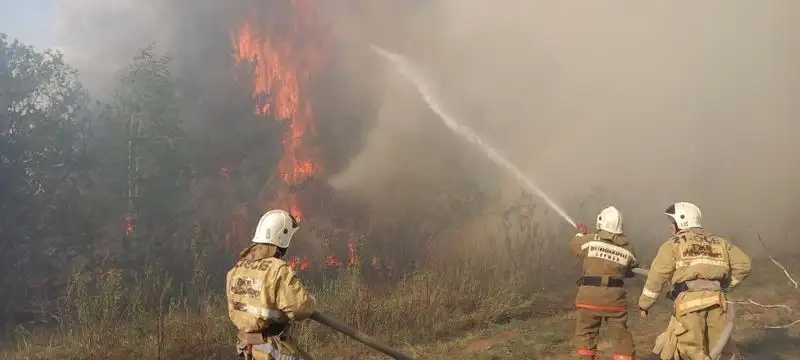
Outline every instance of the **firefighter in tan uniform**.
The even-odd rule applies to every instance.
[[[751,262],[748,256],[726,239],[712,234],[703,228],[700,209],[693,204],[686,202],[678,202],[665,209],[671,224],[671,229],[674,235],[661,246],[649,270],[649,274],[639,301],[639,306],[642,317],[646,319],[650,308],[654,305],[665,283],[672,284],[672,290],[667,296],[675,302],[674,313],[667,331],[659,337],[660,341],[673,345],[656,344],[663,358],[675,358],[701,360],[708,358],[710,349],[714,347],[725,325],[726,309],[726,298],[724,292],[731,290],[747,277],[751,270]]]
[[[299,228],[297,222],[288,212],[281,210],[272,210],[262,216],[256,229],[252,245],[243,251],[234,267],[228,272],[226,284],[229,317],[239,331],[237,346],[240,356],[255,360],[290,360],[301,359],[304,354],[297,346],[290,331],[291,321],[300,321],[308,318],[314,310],[316,302],[296,276],[292,268],[281,258],[286,252],[293,236]]]
[[[578,232],[570,243],[570,251],[583,259],[582,277],[578,282],[579,288],[576,300],[577,313],[575,339],[579,359],[595,359],[600,324],[605,320],[612,339],[613,360],[633,360],[635,355],[633,339],[627,325],[628,312],[626,291],[623,286],[624,278],[633,276],[630,270],[637,265],[634,249],[627,236],[623,234],[623,223],[622,214],[612,205],[601,211],[597,218],[597,233],[586,233],[585,225],[578,223]]]

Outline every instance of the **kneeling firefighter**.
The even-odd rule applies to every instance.
[[[587,234],[585,225],[578,224],[578,232],[570,243],[570,251],[583,259],[583,275],[578,281],[579,287],[576,300],[577,313],[575,339],[579,359],[595,359],[600,324],[605,320],[612,337],[613,360],[633,360],[635,355],[634,342],[627,325],[628,312],[626,291],[623,286],[624,278],[633,276],[631,269],[637,266],[634,248],[623,231],[623,223],[622,214],[612,205],[601,211],[597,218],[596,227],[599,232]]]
[[[292,321],[305,320],[312,315],[315,305],[315,300],[296,276],[292,268],[281,258],[285,255],[293,236],[299,228],[297,221],[285,210],[273,210],[266,213],[261,217],[252,240],[253,244],[243,251],[235,265],[227,274],[226,285],[229,317],[239,331],[237,338],[237,348],[240,356],[247,359],[260,360],[293,360],[308,356],[298,348],[289,330]]]
[[[654,305],[665,283],[671,282],[672,290],[666,297],[674,301],[674,312],[666,331],[657,338],[654,352],[660,354],[661,359],[678,359],[702,360],[710,358],[709,349],[714,348],[719,340],[725,326],[727,306],[725,292],[732,289],[748,276],[751,270],[751,259],[727,239],[713,234],[703,228],[700,209],[696,205],[686,202],[676,202],[665,210],[673,234],[659,249],[650,269],[639,303],[642,317],[646,319],[650,308]]]

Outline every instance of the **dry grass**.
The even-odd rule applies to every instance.
[[[429,265],[426,270],[409,274],[393,286],[371,286],[364,279],[363,268],[342,267],[321,283],[309,285],[320,302],[321,310],[416,357],[428,359],[569,358],[572,326],[571,308],[572,282],[578,264],[564,262],[567,256],[553,256],[553,251],[516,250],[508,247],[484,249],[479,256],[457,257],[448,263],[457,265]],[[56,325],[16,329],[13,346],[1,355],[8,359],[234,359],[234,330],[227,317],[223,297],[213,291],[180,292],[180,287],[152,271],[131,282],[125,281],[129,276],[117,271],[75,276],[65,293]],[[300,328],[301,344],[319,359],[385,359],[362,345],[311,322],[304,322]],[[742,305],[736,335],[737,351],[752,358],[762,352],[754,340],[764,336],[763,324],[790,320],[793,315]],[[752,297],[762,302],[797,301],[797,292],[787,287],[780,271],[766,262],[757,264],[755,275],[734,298]],[[640,353],[647,354],[652,340],[665,324],[665,316],[646,323],[632,317]],[[786,330],[785,337],[796,340],[796,330]],[[546,283],[546,279],[561,280],[563,287]],[[655,310],[664,315],[669,311],[663,303]],[[786,265],[794,271],[798,269],[795,262]],[[631,291],[632,302],[640,285]]]
[[[121,274],[112,272],[98,275],[94,282],[80,276],[72,283],[65,298],[68,304],[55,327],[28,331],[18,328],[15,349],[6,353],[5,358],[22,359],[228,359],[234,355],[234,330],[228,320],[223,297],[208,293],[197,298],[175,294],[170,283],[156,277],[140,279],[137,286],[126,288],[121,285]],[[465,332],[486,327],[494,322],[506,322],[513,318],[530,316],[537,302],[541,311],[561,302],[561,298],[519,293],[520,287],[511,280],[499,281],[488,275],[501,273],[500,269],[475,269],[473,273],[466,272],[450,273],[431,270],[412,274],[387,291],[379,292],[370,289],[362,279],[359,269],[348,267],[340,269],[337,275],[312,290],[321,304],[321,310],[367,333],[413,353],[418,346],[444,339],[462,337]],[[301,343],[322,358],[362,358],[371,355],[371,351],[315,323],[307,322],[300,327]]]

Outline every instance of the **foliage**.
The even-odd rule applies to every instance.
[[[237,81],[236,73],[249,70],[230,67],[223,76],[231,80],[211,89],[173,75],[170,57],[159,55],[154,45],[143,49],[119,72],[113,98],[107,103],[91,104],[87,91],[79,84],[77,71],[65,63],[62,54],[48,49],[42,52],[2,35],[0,41],[0,233],[0,280],[9,293],[0,299],[0,318],[11,324],[49,318],[58,311],[58,299],[76,271],[125,269],[119,283],[128,287],[148,269],[177,278],[199,294],[229,265],[230,257],[208,256],[238,240],[231,235],[229,219],[243,212],[241,223],[249,223],[264,203],[258,195],[280,156],[281,123],[254,116],[248,87]],[[241,238],[246,231],[239,231],[232,235]]]
[[[66,267],[71,257],[80,252],[85,244],[80,238],[87,237],[79,209],[84,206],[79,197],[85,189],[82,174],[87,168],[87,144],[91,136],[91,129],[86,112],[88,97],[85,91],[76,80],[76,71],[65,64],[61,53],[50,51],[38,54],[33,48],[15,41],[9,41],[5,35],[0,35],[0,175],[0,280],[7,293],[0,300],[0,313],[11,314],[21,311],[24,302],[32,298],[48,296],[47,288],[59,280],[47,275]],[[27,274],[25,278],[19,277],[20,272]]]
[[[166,254],[162,243],[174,234],[181,223],[178,218],[185,210],[185,201],[189,189],[191,172],[188,160],[188,142],[186,134],[181,127],[180,109],[178,105],[178,87],[169,70],[169,58],[154,56],[152,48],[145,48],[135,57],[133,63],[121,72],[121,79],[115,93],[114,101],[106,106],[99,116],[105,136],[97,146],[97,176],[100,181],[104,181],[108,196],[115,211],[108,212],[119,220],[128,217],[131,228],[120,226],[116,230],[128,260],[137,262],[152,263],[155,257]]]

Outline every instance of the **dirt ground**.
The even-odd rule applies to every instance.
[[[408,345],[403,351],[419,359],[481,360],[498,359],[543,359],[564,360],[576,358],[571,342],[574,328],[574,313],[569,306],[569,294],[564,307],[557,307],[549,310],[550,315],[542,316],[542,309],[536,309],[516,315],[504,322],[493,324],[478,332],[469,333],[457,338],[444,340],[436,344]],[[731,339],[723,354],[723,359],[745,360],[749,359],[774,360],[800,359],[800,323],[788,328],[772,329],[767,327],[786,325],[800,319],[800,290],[794,288],[781,271],[773,269],[766,269],[753,274],[741,287],[729,294],[729,301],[755,301],[761,304],[785,304],[792,309],[758,307],[752,304],[737,304],[735,328]],[[659,360],[651,351],[655,338],[667,325],[672,304],[667,299],[661,299],[652,310],[650,319],[646,321],[633,312],[629,318],[629,324],[635,339],[638,359]],[[629,287],[629,297],[633,310],[643,282],[639,280]],[[606,341],[600,340],[597,359],[611,359],[610,344]],[[368,349],[364,349],[363,358],[381,358]]]
[[[743,287],[732,292],[728,300],[741,301],[752,300],[761,304],[785,304],[791,308],[765,308],[750,304],[737,304],[736,321],[731,341],[725,350],[723,358],[777,360],[800,359],[800,324],[787,328],[774,329],[767,327],[787,325],[800,318],[800,293],[778,270],[753,275]],[[484,332],[443,345],[446,349],[438,358],[463,359],[551,359],[556,360],[576,359],[571,342],[574,323],[574,312],[569,311],[546,318],[522,319],[499,325]],[[646,321],[640,318],[637,313],[631,313],[629,324],[635,339],[638,359],[655,360],[659,358],[651,352],[655,338],[666,327],[671,309],[671,303],[664,298],[652,309],[650,319]],[[609,342],[600,340],[597,359],[610,359],[612,355]],[[633,302],[641,292],[641,280],[628,291],[632,309],[636,308]]]

